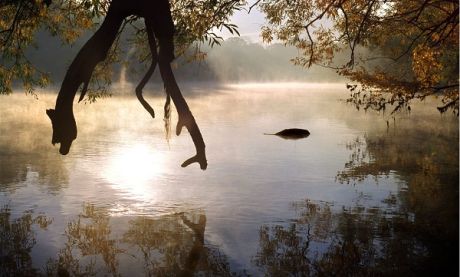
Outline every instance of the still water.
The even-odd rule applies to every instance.
[[[221,276],[238,275],[303,276],[326,275],[343,276],[458,275],[458,117],[440,114],[429,103],[413,106],[411,114],[399,114],[395,120],[388,114],[365,113],[339,100],[348,96],[344,85],[287,84],[247,84],[215,87],[193,86],[183,88],[206,143],[208,170],[202,171],[196,163],[181,169],[180,164],[194,154],[194,146],[187,132],[167,139],[162,115],[164,96],[161,90],[153,89],[146,94],[158,117],[153,120],[130,93],[131,87],[113,89],[114,96],[91,104],[76,104],[75,113],[79,129],[78,137],[67,156],[61,156],[51,144],[51,125],[44,109],[54,107],[55,95],[41,92],[38,99],[18,93],[0,98],[0,275],[114,275],[129,276],[214,275]],[[294,127],[308,129],[311,134],[307,139],[289,140],[263,135]],[[178,116],[173,113],[171,122],[174,127]]]

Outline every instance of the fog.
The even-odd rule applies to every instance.
[[[176,76],[180,82],[211,82],[230,83],[253,82],[340,82],[344,80],[332,70],[316,66],[307,69],[294,65],[290,60],[298,56],[298,51],[293,47],[288,47],[277,43],[266,45],[251,42],[242,38],[230,38],[211,48],[208,44],[192,45],[188,51],[173,62]],[[89,37],[90,33],[84,35],[71,46],[64,45],[58,38],[50,36],[47,32],[40,32],[36,38],[36,47],[29,49],[27,56],[39,69],[50,74],[53,86],[59,86],[68,67],[78,51]],[[124,81],[137,83],[147,69],[148,62],[143,66],[132,53],[134,49],[124,43],[120,47],[125,50],[119,60],[128,62],[127,67],[124,62],[113,64],[113,82]],[[191,61],[190,57],[198,49],[205,54],[205,59]],[[153,82],[160,81],[158,69],[152,78]]]
[[[0,98],[0,203],[8,204],[0,212],[0,232],[10,239],[4,241],[7,257],[26,257],[25,266],[44,276],[45,267],[63,261],[62,268],[79,267],[82,275],[91,275],[84,270],[92,266],[99,275],[110,275],[110,269],[122,276],[141,275],[148,265],[164,264],[161,270],[172,276],[179,266],[166,264],[167,257],[182,257],[195,252],[206,261],[218,255],[229,272],[241,272],[257,276],[267,275],[273,261],[283,261],[278,268],[300,260],[335,268],[337,261],[349,268],[379,273],[403,268],[415,273],[455,268],[458,255],[458,117],[448,114],[440,115],[427,101],[413,106],[412,112],[387,125],[388,115],[355,111],[354,107],[338,100],[348,91],[340,84],[290,83],[204,85],[185,83],[181,85],[205,139],[209,168],[203,172],[195,165],[181,169],[180,164],[194,152],[193,144],[186,132],[166,140],[162,115],[164,100],[160,91],[147,88],[147,99],[157,113],[155,120],[142,108],[130,88],[114,90],[114,97],[88,105],[81,103],[73,105],[79,132],[69,154],[63,157],[51,143],[51,124],[44,110],[54,105],[54,91],[40,91],[37,98],[18,93]],[[312,133],[307,139],[287,140],[265,134],[292,127],[305,128]],[[202,229],[199,237],[184,218],[200,218]],[[12,263],[0,269],[16,273],[22,270]],[[204,275],[214,269],[204,262],[199,269]],[[291,275],[301,275],[303,268],[294,268]],[[172,112],[172,123],[177,122],[177,112]],[[148,249],[148,258],[139,249]],[[358,277],[366,274],[345,274]]]

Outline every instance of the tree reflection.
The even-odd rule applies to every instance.
[[[126,226],[115,225],[108,211],[93,205],[87,204],[77,219],[69,223],[65,232],[66,240],[64,248],[59,251],[57,258],[48,262],[47,269],[47,274],[52,275],[122,275],[123,265],[135,263],[141,263],[146,276],[191,276],[195,274],[226,276],[233,275],[226,257],[218,249],[206,244],[204,238],[206,222],[206,216],[200,211],[183,212],[154,217],[140,216],[130,220]],[[112,231],[123,234],[118,238]],[[136,265],[136,272],[142,267]]]
[[[205,244],[204,239],[204,235],[206,223],[206,216],[203,214],[191,213],[177,213],[156,219],[141,217],[135,219],[130,222],[130,230],[124,234],[123,241],[126,242],[140,250],[144,260],[144,272],[150,276],[169,276],[173,275],[188,276],[192,276],[196,273],[219,276],[228,276],[232,275],[229,265],[225,256],[217,249]]]
[[[301,203],[295,203],[300,217],[288,226],[263,226],[260,230],[259,236],[260,242],[259,250],[254,260],[255,264],[263,269],[268,276],[324,276],[393,276],[433,274],[445,272],[456,272],[458,258],[456,254],[457,244],[451,245],[444,243],[442,238],[433,241],[425,232],[419,230],[425,227],[417,222],[408,214],[393,214],[377,208],[349,207],[335,208],[331,203],[316,203],[307,200]]]
[[[65,234],[67,240],[63,249],[60,249],[57,260],[50,260],[47,265],[47,273],[53,275],[57,274],[67,276],[95,275],[101,273],[98,267],[100,264],[99,260],[101,259],[104,266],[104,270],[113,275],[117,275],[118,271],[118,265],[117,254],[124,252],[119,248],[116,240],[111,237],[111,228],[109,224],[109,215],[105,209],[98,208],[94,205],[84,205],[83,211],[76,220],[68,223]]]
[[[272,227],[262,226],[259,233],[259,238],[260,248],[255,260],[256,265],[265,269],[266,275],[275,276],[299,275],[310,276],[314,271],[313,264],[314,260],[313,256],[309,255],[311,244],[315,239],[320,241],[326,238],[328,233],[330,220],[326,220],[331,216],[329,205],[320,206],[315,205],[307,201],[304,216],[295,223],[285,226],[277,225]],[[301,221],[307,223],[302,225]]]
[[[359,137],[346,145],[351,154],[345,168],[337,174],[337,181],[346,184],[373,185],[385,176],[398,183],[398,188],[384,199],[378,207],[354,205],[348,206],[337,206],[333,203],[316,202],[308,200],[294,204],[297,215],[295,220],[289,225],[262,226],[259,231],[260,244],[254,263],[263,269],[267,275],[280,276],[292,275],[297,276],[323,275],[332,276],[426,276],[449,274],[458,275],[458,133],[458,128],[440,130],[435,126],[425,128],[403,128],[404,131],[392,130],[387,134],[371,133],[363,137]]]
[[[33,276],[38,274],[38,270],[34,268],[33,269],[31,252],[36,243],[34,228],[35,225],[42,229],[46,229],[48,225],[52,223],[51,219],[43,215],[34,216],[31,210],[23,213],[19,218],[13,219],[11,215],[11,209],[7,206],[3,206],[0,210],[0,276]]]
[[[397,132],[384,136],[376,134],[356,139],[354,143],[348,145],[351,152],[350,161],[345,164],[345,170],[338,173],[337,178],[341,183],[360,183],[368,176],[377,177],[392,174],[401,181],[401,187],[397,194],[390,197],[384,202],[395,207],[399,213],[411,214],[416,224],[420,227],[418,233],[424,232],[426,238],[430,241],[436,242],[434,247],[452,242],[458,250],[458,192],[459,166],[458,129],[454,129],[443,132],[437,132],[432,128],[405,128],[403,132]],[[454,256],[458,257],[458,253]]]

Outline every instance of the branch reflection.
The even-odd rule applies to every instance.
[[[206,244],[205,239],[206,216],[203,212],[197,211],[182,212],[155,217],[139,216],[129,220],[126,230],[118,236],[113,233],[123,230],[123,226],[115,225],[108,211],[90,204],[86,204],[77,219],[69,223],[65,232],[66,240],[65,247],[60,250],[56,259],[51,259],[47,265],[47,274],[52,275],[123,275],[123,269],[120,265],[143,263],[141,267],[135,266],[136,272],[143,268],[144,274],[150,276],[192,276],[198,273],[206,275],[227,276],[233,275],[226,257],[218,249]]]
[[[346,145],[351,154],[342,171],[338,172],[336,179],[341,183],[362,186],[375,186],[382,177],[389,178],[398,184],[396,191],[392,191],[379,205],[347,204],[343,205],[309,200],[294,203],[296,217],[291,224],[264,225],[259,229],[259,250],[252,262],[270,276],[413,276],[458,275],[458,177],[458,129],[437,132],[434,127],[428,128],[403,128],[404,132],[396,130],[386,135],[373,133],[357,138]]]
[[[46,229],[48,225],[52,223],[52,219],[42,215],[35,216],[32,210],[26,211],[20,216],[17,218],[13,218],[10,207],[6,205],[0,208],[0,276],[33,276],[38,275],[39,271],[32,266],[32,256],[31,252],[36,243],[36,235],[34,228]]]
[[[430,276],[434,274],[454,272],[458,269],[458,240],[443,233],[437,234],[433,233],[434,229],[425,225],[409,213],[393,214],[387,212],[383,209],[358,207],[335,207],[330,203],[315,202],[308,200],[295,204],[299,216],[294,222],[287,226],[280,225],[260,227],[259,236],[259,250],[253,262],[269,276],[406,276]]]

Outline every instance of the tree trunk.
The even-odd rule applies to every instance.
[[[112,0],[107,15],[101,26],[81,49],[67,71],[57,98],[55,111],[50,110],[47,112],[52,121],[53,129],[53,143],[61,143],[60,154],[67,154],[71,144],[78,134],[73,113],[73,102],[78,88],[83,84],[80,100],[84,97],[90,80],[96,65],[105,59],[109,50],[115,39],[122,23],[125,18],[132,15],[140,16],[145,18],[150,48],[152,52],[152,65],[136,89],[136,94],[139,100],[146,110],[154,117],[154,111],[142,96],[142,89],[152,75],[158,59],[161,75],[167,92],[171,97],[176,107],[179,117],[176,132],[178,136],[184,126],[188,129],[196,148],[196,155],[182,163],[183,168],[194,162],[198,162],[203,170],[207,168],[207,164],[205,152],[205,145],[199,128],[178,86],[171,68],[170,63],[174,57],[173,34],[174,28],[170,12],[168,0],[155,1],[147,0]],[[157,56],[157,50],[155,36],[159,39],[160,50]]]

